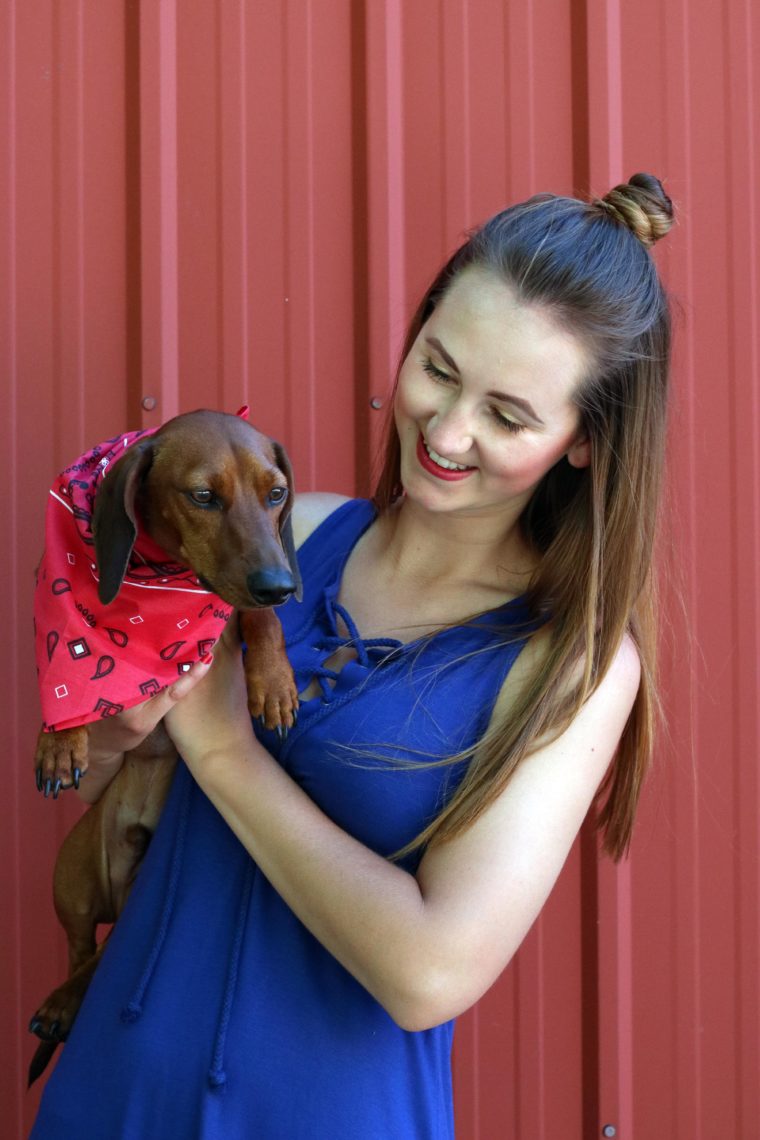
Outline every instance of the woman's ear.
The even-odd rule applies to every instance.
[[[591,444],[588,436],[583,433],[578,436],[569,449],[567,453],[567,459],[570,465],[576,468],[583,468],[589,466],[591,459]]]

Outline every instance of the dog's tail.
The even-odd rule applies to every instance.
[[[27,1089],[41,1076],[52,1058],[60,1042],[56,1041],[41,1041],[33,1056],[29,1067]]]

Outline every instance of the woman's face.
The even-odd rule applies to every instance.
[[[564,455],[578,468],[589,463],[589,445],[581,431],[579,413],[571,399],[589,361],[581,342],[560,328],[543,309],[519,304],[509,286],[485,269],[471,268],[456,277],[421,330],[401,369],[394,406],[401,453],[401,481],[408,498],[433,511],[477,514],[501,512],[517,518],[540,480]]]

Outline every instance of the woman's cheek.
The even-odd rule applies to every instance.
[[[550,447],[533,445],[529,437],[520,435],[510,438],[504,449],[500,448],[491,451],[487,462],[491,472],[499,479],[509,484],[514,493],[521,493],[535,487],[543,477],[564,455],[566,449],[563,444]]]
[[[417,423],[431,417],[434,411],[430,404],[430,399],[425,400],[425,393],[421,390],[421,386],[410,382],[403,384],[400,380],[394,401],[394,416],[397,430],[399,434],[408,433],[416,435]]]

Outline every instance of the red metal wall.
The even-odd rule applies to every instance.
[[[71,801],[41,802],[32,788],[31,755],[38,714],[31,649],[31,591],[51,475],[85,447],[121,428],[150,425],[191,407],[253,405],[255,422],[287,443],[302,487],[364,492],[382,411],[406,316],[426,279],[466,228],[505,203],[539,190],[600,192],[640,168],[662,176],[679,206],[680,225],[656,252],[679,306],[670,517],[665,531],[673,546],[666,597],[665,689],[668,732],[647,790],[631,859],[618,869],[598,860],[592,834],[584,832],[544,913],[501,981],[459,1025],[455,1057],[458,1133],[462,1140],[588,1140],[608,1125],[636,1140],[744,1140],[758,1136],[760,911],[758,720],[760,410],[758,406],[758,6],[751,0],[413,0],[120,0],[5,0],[0,7],[0,359],[5,413],[0,420],[6,539],[0,546],[5,653],[1,668],[11,746],[0,842],[3,1000],[0,1010],[2,1138],[25,1136],[37,1098],[22,1091],[33,1044],[24,1023],[65,965],[49,895],[54,852],[78,809]]]

